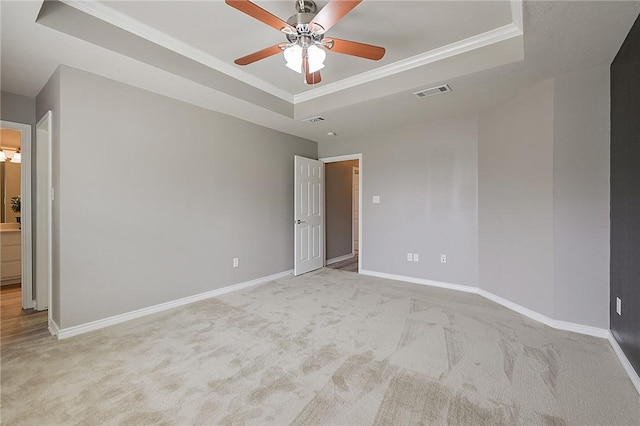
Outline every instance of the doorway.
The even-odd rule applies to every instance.
[[[325,233],[326,267],[336,269],[353,272],[360,272],[362,260],[361,251],[361,183],[362,154],[355,154],[321,159],[325,164]]]
[[[32,271],[32,239],[31,235],[32,225],[31,188],[31,152],[32,142],[30,125],[21,123],[0,120],[0,165],[1,206],[2,210],[0,228],[0,240],[2,253],[1,280],[2,287],[11,286],[20,287],[20,304],[22,309],[34,309]]]

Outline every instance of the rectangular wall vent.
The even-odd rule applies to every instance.
[[[447,84],[443,85],[427,89],[412,93],[417,97],[422,98],[452,91],[450,87]]]
[[[314,117],[313,117],[302,120],[303,122],[314,123],[320,122],[326,120],[322,117],[320,116],[316,116]]]

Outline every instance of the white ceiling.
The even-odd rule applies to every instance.
[[[384,46],[388,53],[379,63],[329,52],[320,87],[304,86],[299,75],[285,68],[279,55],[245,67],[235,66],[232,59],[283,41],[280,33],[219,1],[109,2],[72,2],[36,24],[41,2],[1,2],[1,90],[35,97],[58,65],[66,64],[278,130],[321,142],[331,130],[340,138],[457,114],[474,112],[500,101],[522,87],[558,74],[610,63],[640,10],[640,2],[526,2],[523,7],[524,35],[518,23],[519,2],[478,2],[386,1],[366,0],[330,30],[329,35]],[[141,57],[125,39],[132,34],[165,47],[151,59]],[[454,92],[432,98],[416,99],[410,92],[444,82],[449,83]],[[293,1],[255,1],[284,20],[293,12]],[[302,123],[300,119],[319,113],[327,120],[318,124]],[[190,57],[199,68],[187,64],[182,71],[178,54]],[[102,18],[83,28],[81,20]]]

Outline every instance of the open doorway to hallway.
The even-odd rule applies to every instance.
[[[31,187],[32,141],[30,124],[0,120],[0,312],[0,343],[4,348],[9,344],[48,334],[47,311],[36,311],[32,274],[32,218]]]
[[[20,290],[20,298],[19,303],[22,309],[30,309],[34,307],[32,293],[31,220],[31,125],[20,123],[0,120],[0,243],[1,247],[0,266],[0,286],[17,285]]]
[[[359,268],[360,228],[359,224],[360,218],[360,158],[337,161],[325,161],[325,203],[326,267],[354,272],[358,272]]]

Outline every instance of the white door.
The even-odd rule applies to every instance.
[[[51,155],[52,127],[51,110],[38,122],[36,129],[36,190],[36,246],[35,255],[36,267],[35,274],[36,292],[35,296],[36,304],[36,310],[41,311],[49,308],[51,277],[51,236],[52,200]],[[51,318],[51,311],[48,316]]]
[[[295,167],[294,180],[295,184],[294,197],[294,275],[299,275],[323,267],[324,261],[324,163],[316,160],[295,156]]]

